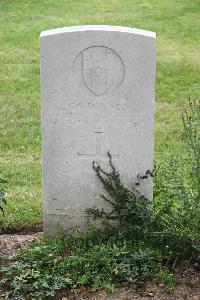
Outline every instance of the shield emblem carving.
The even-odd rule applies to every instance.
[[[82,55],[82,64],[83,62],[82,73],[83,79],[87,88],[91,90],[94,94],[98,96],[102,95],[109,89],[110,89],[114,81],[113,75],[114,69],[113,70],[114,65],[113,63],[114,61],[114,57],[115,53],[109,49],[104,47],[91,47],[83,52]]]
[[[73,65],[73,72],[77,82],[81,86],[82,86],[84,90],[88,90],[92,95],[97,96],[102,96],[108,92],[116,89],[120,86],[123,81],[124,77],[124,65],[119,55],[113,50],[107,47],[101,46],[92,46],[84,50],[79,53],[76,58]],[[79,72],[81,68],[81,74]]]

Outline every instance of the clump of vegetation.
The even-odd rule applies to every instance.
[[[130,190],[125,187],[121,181],[119,172],[117,171],[112,162],[112,155],[108,152],[109,165],[110,165],[111,172],[106,172],[98,165],[93,162],[93,168],[102,184],[108,196],[102,195],[101,196],[104,200],[110,204],[111,210],[107,213],[103,208],[100,210],[96,208],[91,208],[87,209],[88,215],[93,217],[93,219],[99,218],[103,220],[107,226],[109,221],[114,221],[115,226],[117,224],[121,227],[126,227],[130,225],[137,227],[140,226],[140,231],[146,227],[150,220],[151,216],[150,201],[136,189],[136,183],[134,188]],[[151,173],[148,170],[144,176],[139,176],[139,179],[146,178]],[[139,180],[137,184],[139,186]]]
[[[164,162],[158,169],[155,177],[154,200],[154,221],[155,225],[154,231],[158,231],[157,233],[160,239],[163,243],[167,244],[170,249],[169,253],[176,253],[178,259],[189,256],[192,259],[200,254],[200,101],[195,101],[189,100],[189,106],[183,114],[183,122],[182,139],[184,144],[183,151],[177,155],[170,156],[168,161]]]
[[[8,287],[15,295],[28,295],[34,297],[54,296],[57,290],[68,287],[72,290],[82,287],[89,287],[93,291],[103,288],[110,292],[114,291],[116,282],[123,280],[132,280],[138,277],[150,278],[154,270],[158,270],[161,260],[160,252],[155,250],[141,242],[129,239],[115,230],[102,231],[100,230],[90,229],[87,233],[83,234],[78,233],[72,236],[65,236],[61,233],[57,235],[55,240],[44,236],[40,241],[35,242],[19,253],[9,265],[1,269],[3,276],[1,283]]]
[[[1,284],[15,295],[37,298],[53,296],[62,288],[67,288],[74,290],[82,287],[89,288],[94,291],[103,288],[111,292],[115,289],[115,283],[126,280],[131,282],[138,279],[143,280],[155,277],[163,280],[170,290],[174,288],[176,280],[172,272],[176,265],[186,261],[198,262],[200,251],[200,203],[199,199],[200,159],[200,102],[190,101],[189,108],[183,113],[183,141],[186,146],[183,150],[184,154],[171,158],[161,166],[154,171],[155,176],[154,201],[149,208],[150,203],[137,189],[137,184],[131,192],[121,183],[120,175],[112,163],[112,156],[108,153],[110,172],[105,172],[100,166],[93,163],[93,168],[104,187],[107,195],[101,195],[103,199],[110,204],[110,210],[108,211],[91,208],[87,210],[89,217],[101,219],[106,228],[98,229],[90,226],[85,233],[76,232],[72,235],[65,236],[60,230],[55,239],[44,237],[40,240],[31,244],[12,258],[8,265],[0,270],[2,275]],[[153,174],[148,170],[145,175],[140,177],[141,180]]]
[[[189,99],[189,109],[185,110],[183,114],[183,127],[184,127],[182,136],[185,143],[187,147],[188,153],[189,156],[192,162],[191,167],[192,167],[189,175],[192,180],[191,181],[192,198],[197,202],[200,200],[200,101],[197,101]]]
[[[3,179],[1,177],[0,179],[0,186],[1,184],[0,191],[0,210],[3,214],[4,216],[4,204],[5,206],[7,202],[5,198],[5,192],[3,187],[1,186],[7,182]]]

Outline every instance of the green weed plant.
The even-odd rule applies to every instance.
[[[5,198],[5,190],[3,186],[5,185],[6,181],[0,177],[0,210],[4,216],[4,206],[5,206],[7,202]]]
[[[183,147],[182,152],[177,155],[171,155],[158,169],[155,178],[154,201],[155,223],[155,227],[160,229],[157,233],[161,241],[165,241],[172,252],[176,251],[177,255],[181,258],[181,256],[190,256],[190,258],[200,253],[200,101],[195,101],[190,99],[188,107],[183,114],[183,128],[182,133]]]

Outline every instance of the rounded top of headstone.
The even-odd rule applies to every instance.
[[[128,33],[138,35],[140,35],[152,38],[156,38],[156,33],[154,32],[140,29],[128,27],[119,26],[103,25],[82,25],[80,26],[74,26],[59,28],[45,31],[41,32],[40,37],[41,38],[47,36],[73,32],[95,31],[112,32],[117,32]]]

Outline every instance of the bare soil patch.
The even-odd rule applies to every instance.
[[[38,238],[42,235],[42,232],[36,232],[38,233],[22,234],[4,234],[0,235],[0,253],[1,251],[3,255],[7,255],[8,256],[13,254],[18,250],[24,247],[29,243],[32,241],[36,240]]]

